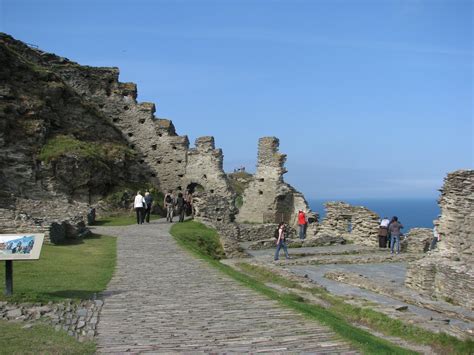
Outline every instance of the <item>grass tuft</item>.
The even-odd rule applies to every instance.
[[[112,160],[117,157],[132,157],[135,153],[125,145],[117,143],[102,143],[81,141],[71,136],[65,135],[59,135],[50,139],[49,139],[43,147],[39,155],[39,159],[48,163],[57,159],[67,154],[73,154],[83,158],[90,158],[94,160],[105,161]]]

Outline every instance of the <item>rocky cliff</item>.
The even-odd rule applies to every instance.
[[[47,232],[53,229],[60,232],[54,237],[77,236],[84,232],[84,217],[90,203],[98,201],[119,186],[142,183],[145,179],[147,169],[140,165],[140,153],[131,148],[122,133],[93,101],[94,94],[84,95],[71,86],[55,67],[74,67],[78,65],[67,60],[29,47],[7,35],[0,33],[0,205],[1,219],[0,232]]]
[[[54,69],[54,62],[62,62],[62,65],[75,65],[65,60],[34,50],[6,35],[0,35],[0,194],[4,199],[15,198],[74,200],[89,203],[107,194],[115,185],[143,181],[143,170],[137,163],[137,153],[131,149],[120,131],[110,122],[110,118],[100,112],[89,98],[75,91]]]

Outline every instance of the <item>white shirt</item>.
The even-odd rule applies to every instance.
[[[388,226],[390,222],[388,219],[383,219],[380,224],[380,227],[388,227]]]
[[[137,194],[134,201],[134,208],[141,208],[145,206],[145,201],[143,196],[139,194]]]

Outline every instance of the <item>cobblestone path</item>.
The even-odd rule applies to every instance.
[[[118,237],[117,268],[108,288],[104,293],[104,304],[98,325],[97,350],[102,353],[145,352],[157,353],[166,352],[299,352],[322,353],[354,353],[346,342],[339,340],[332,331],[290,310],[283,308],[273,301],[239,284],[180,248],[169,234],[170,224],[161,219],[148,224],[123,227],[95,227],[94,232]]]

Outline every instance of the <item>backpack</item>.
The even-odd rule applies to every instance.
[[[165,198],[165,202],[167,203],[171,203],[172,201],[172,199],[170,195],[167,195]]]

